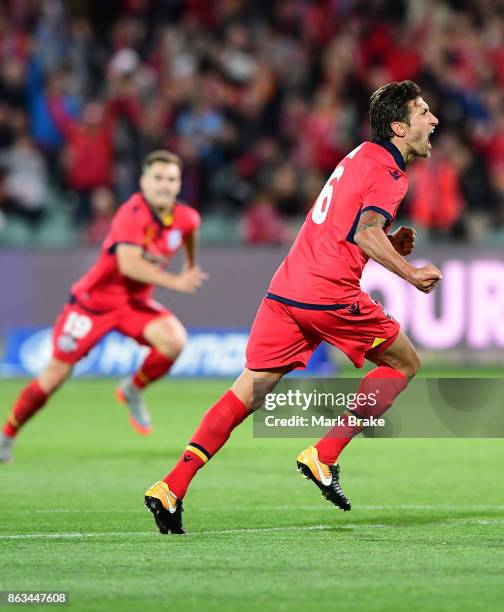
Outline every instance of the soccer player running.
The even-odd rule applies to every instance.
[[[160,149],[151,153],[145,160],[140,181],[141,191],[132,195],[119,209],[113,219],[110,231],[103,244],[99,258],[89,271],[72,286],[70,301],[65,305],[56,322],[53,333],[53,353],[49,364],[40,375],[21,391],[0,435],[0,462],[11,461],[14,439],[26,422],[39,410],[70,375],[75,364],[88,353],[107,332],[116,330],[151,348],[133,377],[122,380],[117,389],[118,398],[127,405],[131,424],[141,434],[151,433],[151,420],[142,397],[142,389],[168,372],[184,346],[186,339],[185,329],[175,315],[151,298],[155,286],[184,293],[193,293],[207,277],[197,265],[197,234],[200,223],[199,212],[176,201],[181,185],[182,163],[178,155]],[[162,269],[181,247],[185,253],[185,263],[182,273],[172,274]]]
[[[364,142],[348,154],[335,168],[310,211],[289,253],[276,272],[256,315],[246,352],[246,367],[230,389],[207,412],[175,467],[167,476],[145,491],[145,502],[162,533],[186,533],[181,521],[182,500],[193,477],[224,444],[234,428],[263,403],[264,398],[284,375],[294,368],[305,367],[312,353],[323,340],[341,349],[359,369],[366,358],[377,365],[361,381],[358,393],[376,391],[377,405],[360,407],[354,414],[360,419],[383,414],[420,368],[418,355],[397,322],[359,286],[362,270],[370,258],[425,293],[431,292],[442,275],[433,264],[416,268],[403,257],[412,253],[415,243],[415,230],[403,227],[387,235],[407,188],[406,165],[416,157],[429,157],[431,148],[430,135],[438,122],[423,99],[419,87],[410,81],[388,83],[371,95],[369,112],[372,142]],[[329,501],[343,510],[350,510],[350,503],[340,487],[338,458],[345,446],[363,428],[351,427],[348,410],[345,424],[299,454],[297,460],[298,470],[315,484]]]

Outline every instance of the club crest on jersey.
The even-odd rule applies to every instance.
[[[176,229],[171,230],[167,233],[166,240],[167,245],[170,250],[175,250],[179,248],[182,242],[182,234],[180,230]]]
[[[59,350],[63,352],[74,352],[77,348],[77,343],[75,339],[72,335],[68,334],[61,334],[58,339],[57,342]]]

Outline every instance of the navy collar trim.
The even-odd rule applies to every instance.
[[[162,228],[166,227],[162,220],[154,208],[149,202],[143,193],[144,192],[140,192],[142,197],[143,201],[150,211],[154,221]]]
[[[406,163],[401,153],[397,147],[391,142],[386,140],[376,139],[371,142],[382,147],[388,151],[393,157],[398,167],[404,172],[406,168]]]

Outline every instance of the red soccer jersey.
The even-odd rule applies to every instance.
[[[363,143],[347,155],[337,166],[325,185],[309,213],[289,253],[280,266],[271,281],[269,292],[288,301],[300,302],[304,305],[332,305],[352,302],[359,295],[362,272],[368,258],[354,242],[354,236],[361,214],[367,210],[375,210],[387,218],[386,230],[391,225],[408,186],[404,160],[398,149],[390,142],[378,141]]]
[[[98,311],[109,310],[128,302],[144,301],[149,299],[154,289],[153,285],[146,284],[127,278],[119,271],[116,253],[117,246],[122,243],[135,244],[143,247],[143,256],[150,261],[165,267],[169,260],[181,247],[186,236],[195,230],[200,225],[200,215],[195,209],[179,203],[175,205],[171,223],[165,225],[145,199],[141,193],[135,193],[119,209],[113,218],[111,228],[103,244],[99,259],[89,271],[71,287],[72,294],[82,306]]]

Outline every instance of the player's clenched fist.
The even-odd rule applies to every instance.
[[[396,251],[402,256],[406,256],[412,253],[415,247],[416,232],[413,228],[401,226],[396,231],[389,235],[390,242]]]
[[[418,289],[423,292],[428,294],[433,290],[438,281],[442,279],[442,275],[440,270],[435,266],[431,264],[418,268],[414,268],[408,281]]]
[[[182,272],[176,276],[175,282],[173,288],[177,291],[187,293],[193,293],[201,286],[204,281],[208,279],[208,274],[202,271],[197,265]]]

